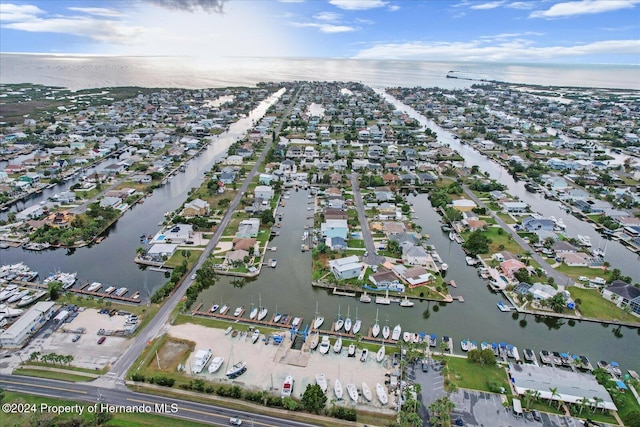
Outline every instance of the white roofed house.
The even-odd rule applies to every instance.
[[[250,218],[240,222],[237,233],[236,232],[236,237],[243,238],[257,237],[259,231],[260,223],[260,219],[256,218]]]
[[[255,199],[270,200],[274,197],[274,191],[272,187],[267,185],[260,185],[256,187],[254,191],[254,195]]]
[[[353,255],[348,257],[332,260],[329,261],[329,266],[331,271],[336,279],[340,280],[344,280],[354,278],[359,276],[364,266],[356,255]]]
[[[407,242],[402,245],[402,258],[403,262],[409,265],[419,265],[424,266],[431,261],[432,261],[432,257],[426,251],[422,246],[415,246]]]

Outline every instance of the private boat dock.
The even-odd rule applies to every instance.
[[[141,302],[140,299],[140,294],[138,290],[130,297],[124,296],[129,292],[128,290],[120,295],[115,294],[115,290],[109,293],[96,291],[91,291],[85,290],[89,285],[89,283],[83,285],[79,288],[70,288],[67,290],[76,293],[85,295],[89,295],[101,298],[106,298],[114,300],[137,304]]]

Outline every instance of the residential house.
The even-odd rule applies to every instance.
[[[558,254],[558,257],[562,259],[565,264],[570,267],[585,267],[589,266],[590,262],[590,256],[584,253],[580,252],[565,252]]]
[[[325,242],[326,246],[330,247],[332,251],[333,250],[346,250],[347,248],[347,243],[345,239],[341,237],[335,236],[337,237],[327,237]]]
[[[321,232],[323,237],[327,238],[336,237],[340,237],[346,239],[348,235],[348,227],[347,220],[341,219],[326,219],[325,217],[325,222],[321,224]]]
[[[210,207],[209,203],[198,198],[186,203],[183,209],[181,215],[187,218],[198,216],[203,216],[208,215],[210,211]]]
[[[523,213],[527,211],[529,207],[526,203],[517,201],[506,201],[501,203],[502,207],[506,212],[511,213]]]
[[[354,255],[343,258],[341,258],[329,261],[329,266],[331,271],[334,275],[337,280],[344,280],[358,277],[363,269],[363,265],[357,256]]]
[[[393,268],[396,273],[408,284],[409,288],[414,288],[420,286],[425,286],[430,284],[435,281],[435,276],[424,268],[419,266],[413,267],[408,268],[402,265],[397,265],[393,267]]]
[[[405,285],[401,283],[398,277],[391,271],[383,268],[376,273],[369,275],[369,281],[379,290],[386,290],[400,292],[405,292]]]
[[[228,251],[225,255],[226,260],[230,264],[234,264],[243,263],[246,257],[249,257],[249,252],[245,250],[239,249],[241,250],[236,250]]]
[[[241,238],[235,237],[232,241],[232,248],[235,250],[245,250],[249,252],[250,248],[254,248],[257,241],[255,238]]]
[[[337,209],[329,207],[325,208],[323,212],[324,218],[326,220],[347,220],[348,215],[346,211],[342,209]]]
[[[420,265],[424,266],[432,261],[432,257],[426,251],[422,246],[406,243],[402,245],[402,259],[405,264],[410,265]]]
[[[530,217],[523,219],[521,225],[523,229],[529,232],[540,230],[553,231],[555,224],[551,219],[539,218]]]
[[[602,296],[606,299],[615,303],[618,307],[623,308],[627,306],[636,314],[640,315],[640,289],[620,280],[615,280],[607,287],[602,290]]]
[[[259,232],[260,224],[260,219],[256,218],[249,218],[241,221],[238,227],[238,231],[236,233],[235,237],[246,238],[257,237]]]
[[[569,253],[576,253],[578,249],[578,248],[573,245],[569,242],[560,240],[561,241],[557,241],[551,246],[551,250],[553,250],[556,254]]]
[[[254,195],[255,199],[261,199],[264,201],[271,200],[274,196],[274,191],[272,187],[267,185],[260,185],[256,187],[254,191]]]
[[[523,268],[526,268],[526,265],[522,262],[518,260],[514,259],[508,259],[500,263],[500,268],[504,275],[509,278],[513,278],[513,274],[517,271]]]

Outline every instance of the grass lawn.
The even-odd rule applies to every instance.
[[[36,366],[50,368],[55,368],[61,370],[66,370],[71,372],[69,373],[73,373],[72,371],[84,373],[92,375],[100,375],[105,374],[109,370],[107,366],[99,370],[77,367],[70,365],[57,365],[52,363],[48,363],[32,361],[26,361],[20,365],[27,370],[30,366],[32,367]]]
[[[585,276],[590,278],[594,278],[597,276],[601,277],[606,278],[607,274],[604,270],[600,269],[594,269],[587,267],[570,267],[563,263],[563,264],[557,267],[556,270],[572,278],[577,280],[578,276]]]
[[[514,254],[522,253],[525,251],[514,241],[509,239],[509,233],[505,231],[500,227],[490,227],[485,232],[484,230],[483,235],[489,238],[492,242],[489,246],[489,250],[486,254],[491,254],[502,250],[506,250]],[[467,239],[470,233],[463,233],[463,238]],[[505,249],[499,249],[502,244]]]
[[[626,422],[626,418],[631,412],[636,411],[640,411],[640,406],[634,397],[632,393],[628,392],[629,393],[613,393],[612,396],[615,404],[618,409],[618,415]],[[636,390],[637,388],[637,381],[636,383]],[[627,425],[631,425],[630,423],[626,424]]]
[[[202,252],[200,251],[193,251],[185,249],[178,249],[171,257],[170,259],[165,262],[164,266],[168,268],[175,268],[182,265],[183,260],[187,259],[187,271],[189,271],[195,264],[198,260]],[[185,258],[183,255],[183,251],[189,253],[189,256]]]
[[[576,287],[570,287],[568,290],[574,300],[580,299],[581,303],[579,306],[581,312],[584,316],[608,320],[616,320],[639,323],[640,325],[640,319],[626,312],[618,307],[613,303],[603,298],[597,289],[588,289]]]
[[[505,388],[506,390],[510,390],[507,375],[504,368],[496,366],[489,366],[472,363],[467,358],[447,357],[447,366],[449,370],[448,378],[458,386],[458,387],[491,392],[489,384],[494,383]]]
[[[347,239],[347,246],[350,248],[365,248],[365,245],[364,240],[360,239]]]
[[[45,378],[74,382],[79,382],[90,381],[96,378],[96,376],[74,375],[76,374],[35,369],[23,368],[18,368],[11,373],[17,375]]]
[[[510,224],[514,224],[518,223],[509,215],[504,213],[498,212],[500,213],[496,213],[497,216],[502,219],[505,223]]]
[[[143,413],[119,413],[113,415],[112,419],[102,426],[142,427],[146,426],[161,427],[188,427],[192,426],[197,427],[209,425],[194,422],[190,420],[182,420],[153,414]],[[77,404],[81,405],[85,408],[81,416],[76,413],[63,414],[56,417],[51,425],[61,425],[67,420],[73,419],[77,417],[81,417],[85,421],[89,421],[92,417],[86,408],[94,403],[85,403],[74,401],[37,396],[26,394],[5,391],[5,396],[3,403],[19,402],[23,403],[39,405],[44,404],[51,406],[62,406],[71,407]],[[34,414],[13,413],[3,413],[1,424],[4,426],[25,425],[37,425],[37,420],[42,416],[38,405]],[[222,417],[224,423],[227,417]]]

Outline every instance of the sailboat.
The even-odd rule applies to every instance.
[[[282,314],[278,312],[277,308],[277,304],[276,307],[276,312],[273,319],[273,323],[277,323],[281,320],[282,316]]]
[[[352,329],[354,334],[358,334],[361,328],[362,322],[362,321],[358,319],[358,310],[356,306],[356,314],[355,319],[356,319]]]
[[[372,335],[374,338],[378,336],[380,332],[380,327],[378,321],[378,310],[376,310],[376,319],[374,324],[372,328]]]
[[[339,308],[337,320],[335,324],[334,330],[337,332],[342,328],[344,324],[344,320],[342,318],[340,314],[340,305]]]
[[[259,309],[257,317],[258,320],[261,321],[266,317],[268,313],[268,309],[266,307],[262,307],[261,298],[261,294],[259,294]]]
[[[324,373],[319,373],[321,374],[316,374],[315,379],[316,377],[316,384],[320,387],[324,394],[327,390],[327,381],[326,377]]]
[[[383,337],[385,340],[389,338],[390,334],[390,329],[388,325],[388,319],[387,317],[387,322],[384,327],[383,326],[382,333]]]
[[[403,307],[413,307],[415,302],[408,300],[408,296],[405,296],[405,299],[400,302],[400,306]]]
[[[335,343],[333,347],[334,352],[336,353],[340,353],[342,348],[342,338],[339,336]]]
[[[318,302],[316,302],[316,316],[313,323],[313,328],[315,329],[319,329],[323,323],[324,321],[324,317],[319,315],[318,308]]]
[[[254,319],[256,318],[258,313],[258,309],[257,307],[253,307],[253,302],[251,302],[252,309],[251,309],[249,317],[250,319]]]
[[[355,402],[357,402],[358,398],[358,393],[356,385],[352,383],[350,383],[346,385],[346,387],[349,397]]]
[[[337,400],[342,400],[343,396],[343,390],[341,382],[338,379],[335,380],[334,389],[334,393]]]
[[[316,334],[312,334],[310,340],[310,346],[309,344],[310,349],[315,350],[317,347],[319,343],[319,333],[314,333]]]
[[[366,400],[370,402],[372,399],[372,393],[368,385],[364,382],[362,382],[362,394]]]
[[[323,336],[322,341],[320,345],[319,350],[321,354],[327,354],[329,350],[330,346],[330,341],[328,336]]]
[[[347,317],[344,323],[344,328],[346,332],[350,332],[352,325],[352,321],[350,317],[350,308],[348,305],[348,312]]]
[[[378,399],[382,405],[386,405],[388,402],[388,397],[386,389],[382,384],[378,383],[376,385],[376,392]]]
[[[376,354],[376,361],[381,363],[385,356],[386,350],[384,345],[382,345]]]

